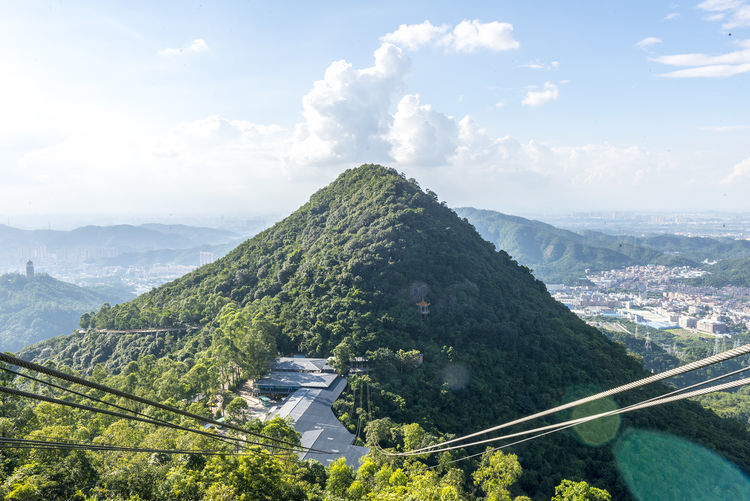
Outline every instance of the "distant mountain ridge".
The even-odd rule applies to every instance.
[[[455,210],[458,215],[467,219],[483,237],[507,252],[521,264],[531,268],[537,277],[548,283],[573,283],[585,279],[585,270],[598,271],[636,265],[658,264],[670,266],[700,266],[704,260],[714,260],[750,257],[750,242],[725,238],[690,237],[675,235],[651,235],[640,237],[607,234],[589,230],[578,233],[553,226],[542,222],[509,215],[494,211],[463,207]]]
[[[224,230],[182,225],[146,224],[138,226],[130,225],[97,226],[93,225],[80,227],[69,231],[55,230],[23,230],[0,224],[0,240],[4,245],[0,252],[4,254],[26,248],[45,246],[49,252],[72,247],[110,247],[117,248],[119,252],[133,252],[163,249],[176,249],[193,247],[207,243],[223,243],[238,238],[237,234]]]
[[[118,303],[134,297],[125,292],[95,290],[81,287],[57,280],[45,274],[38,274],[31,278],[17,274],[0,275],[0,351],[17,351],[25,346],[60,334],[69,333],[78,327],[79,319],[82,314],[92,310],[97,310],[105,303]]]

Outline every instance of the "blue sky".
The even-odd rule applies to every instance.
[[[414,177],[452,205],[470,205],[521,214],[600,210],[750,210],[750,2],[746,0],[606,2],[16,2],[0,0],[0,211],[0,216],[66,214],[212,214],[239,215],[288,212],[346,168],[369,162],[385,163]]]

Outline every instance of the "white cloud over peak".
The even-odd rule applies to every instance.
[[[442,25],[436,26],[427,20],[420,24],[400,25],[398,29],[381,37],[384,42],[391,43],[410,50],[415,50],[425,46],[439,46],[457,52],[472,52],[478,49],[486,49],[496,51],[505,51],[520,48],[520,43],[513,38],[513,27],[510,23],[496,22],[483,23],[476,19],[463,21],[451,29],[450,25]]]
[[[407,49],[414,50],[418,49],[424,46],[435,44],[450,29],[450,25],[433,26],[429,20],[425,20],[423,23],[410,25],[401,24],[398,29],[393,32],[387,34],[381,38],[382,41],[394,44]]]
[[[313,164],[325,162],[350,161],[365,157],[384,162],[391,147],[386,138],[392,121],[390,111],[404,85],[404,77],[410,66],[410,61],[400,48],[389,43],[385,43],[374,52],[375,62],[373,66],[358,70],[346,61],[342,60],[332,63],[325,72],[324,78],[314,83],[312,89],[302,99],[304,121],[296,125],[292,149],[288,160],[301,164]]]
[[[662,39],[655,37],[647,37],[642,39],[638,42],[635,45],[639,48],[643,49],[654,45],[662,43]]]
[[[446,164],[451,156],[455,154],[458,137],[458,128],[453,118],[435,110],[429,105],[421,105],[419,95],[406,95],[400,100],[388,138],[393,146],[391,152],[394,160],[399,163],[409,165],[418,164],[422,166],[429,166]]]
[[[188,46],[179,48],[167,48],[160,51],[159,54],[165,56],[173,56],[182,54],[197,53],[203,52],[208,50],[208,46],[204,39],[194,39]]]
[[[533,90],[535,89],[528,90],[522,102],[522,105],[536,107],[538,107],[558,99],[559,93],[557,86],[550,82],[545,82],[543,90]]]

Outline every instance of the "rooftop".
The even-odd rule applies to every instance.
[[[300,460],[315,459],[327,466],[340,457],[345,457],[348,465],[356,469],[359,465],[359,459],[370,451],[367,447],[356,446],[352,445],[355,438],[334,415],[331,409],[331,405],[339,396],[346,386],[347,382],[344,378],[338,378],[330,388],[322,389],[301,388],[291,395],[281,407],[269,414],[268,419],[278,416],[282,418],[290,418],[295,428],[301,435],[302,446],[331,452],[327,454],[307,452],[300,453]]]
[[[323,358],[286,357],[282,357],[275,360],[271,367],[272,371],[314,372],[334,372],[334,369],[328,364],[328,360]]]

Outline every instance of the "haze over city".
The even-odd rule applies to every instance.
[[[34,216],[54,223],[86,213],[94,220],[105,215],[144,216],[286,214],[345,169],[367,162],[383,163],[416,178],[452,206],[469,205],[520,214],[599,210],[746,211],[750,183],[750,102],[747,98],[750,63],[750,4],[744,1],[712,0],[701,2],[556,3],[522,2],[478,3],[390,2],[363,5],[348,2],[279,4],[255,2],[222,5],[199,3],[0,2],[0,63],[4,69],[0,85],[0,215],[3,223]]]

